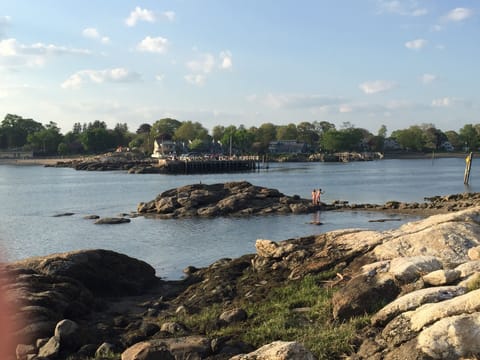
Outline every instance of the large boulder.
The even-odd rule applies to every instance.
[[[24,344],[35,344],[37,339],[47,338],[51,340],[42,346],[42,353],[51,357],[59,351],[61,343],[63,349],[75,349],[89,341],[94,341],[95,334],[93,330],[81,331],[73,321],[62,319],[83,320],[101,304],[99,297],[110,297],[142,294],[158,281],[153,268],[144,262],[109,250],[85,250],[32,258],[6,264],[5,269],[16,280],[8,288],[2,289],[12,301],[18,304],[16,316],[19,320],[17,324],[15,335],[19,337]]]
[[[84,250],[55,254],[43,257],[30,258],[13,263],[8,267],[11,269],[30,269],[36,272],[42,276],[59,277],[63,277],[77,281],[89,290],[96,295],[105,295],[112,296],[117,295],[138,294],[154,283],[157,279],[155,276],[155,269],[143,261],[112,251],[98,249],[100,250]]]
[[[297,196],[286,196],[277,190],[253,185],[245,181],[212,184],[194,184],[168,190],[162,193],[153,201],[140,203],[137,207],[137,212],[141,214],[156,214],[162,218],[201,217],[226,216],[231,215],[235,216],[260,215],[279,213],[308,213],[320,208],[312,204],[310,200],[302,199]]]

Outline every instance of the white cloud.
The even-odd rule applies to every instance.
[[[377,10],[379,14],[387,13],[400,15],[405,16],[422,16],[427,14],[428,10],[425,8],[420,8],[415,0],[401,0],[403,1],[395,0],[377,0]]]
[[[429,29],[433,32],[438,32],[443,30],[443,27],[442,26],[437,24],[438,25],[434,25]]]
[[[363,83],[359,85],[359,88],[366,94],[373,94],[390,90],[391,89],[395,86],[395,83],[390,81],[380,80],[376,80],[374,81],[368,81]]]
[[[228,51],[222,51],[220,54],[220,58],[221,62],[220,67],[222,69],[231,69],[233,65],[232,60],[232,56],[231,52],[227,50]]]
[[[169,43],[167,39],[162,37],[157,37],[153,38],[149,36],[148,36],[140,42],[137,46],[137,50],[145,52],[164,53],[166,52],[168,47]]]
[[[36,43],[31,45],[25,45],[18,43],[16,39],[10,38],[11,39],[0,40],[0,56],[28,55],[50,55],[79,54],[83,55],[90,54],[90,50],[70,48],[58,46],[51,44]]]
[[[110,40],[109,37],[103,36],[101,36],[97,29],[93,28],[87,28],[82,31],[82,34],[84,37],[92,39],[97,40],[105,44],[109,43]]]
[[[113,82],[111,83],[120,82],[135,82],[140,80],[140,76],[137,72],[132,72],[124,68],[112,68],[114,69],[96,70],[83,70],[76,73],[72,75],[66,80],[60,86],[65,89],[74,89],[80,87],[87,82],[98,83]]]
[[[416,40],[409,41],[405,43],[405,47],[409,49],[415,50],[419,50],[426,46],[427,42],[426,40],[422,39],[414,39]]]
[[[203,74],[189,74],[184,76],[185,80],[189,83],[193,84],[194,85],[200,86],[204,85],[206,78],[207,77]]]
[[[437,76],[432,74],[426,73],[424,74],[422,74],[421,78],[420,76],[420,81],[424,84],[429,84],[436,80],[437,78]]]
[[[345,99],[338,97],[334,97],[322,95],[312,94],[314,95],[304,94],[275,94],[269,93],[262,101],[267,106],[275,109],[284,108],[296,109],[301,108],[325,108],[334,105],[338,105],[344,103]]]
[[[164,11],[162,15],[169,21],[173,22],[175,19],[175,17],[176,15],[174,11]]]
[[[165,77],[164,74],[157,74],[155,77],[156,80],[159,81],[163,81],[164,77]]]
[[[89,38],[96,39],[100,37],[100,35],[97,29],[93,28],[87,28],[83,30],[82,33],[83,36]]]
[[[143,9],[137,6],[130,14],[128,18],[125,21],[126,25],[130,27],[132,27],[136,25],[138,21],[155,22],[156,20],[155,14],[151,11],[146,9]]]
[[[432,100],[432,104],[431,102],[432,107],[444,107],[463,106],[469,108],[471,108],[473,105],[472,101],[460,98],[450,97],[442,97],[444,98],[439,98]]]
[[[412,12],[412,16],[422,16],[428,14],[428,10],[424,8],[418,8],[420,9],[416,9]]]
[[[452,10],[449,13],[443,17],[447,21],[457,22],[462,21],[472,16],[474,12],[470,9],[464,8],[456,8]]]
[[[456,100],[454,98],[446,97],[442,97],[444,98],[439,98],[432,100],[432,106],[435,107],[449,107],[453,105],[453,104]]]
[[[186,65],[188,69],[192,72],[197,73],[210,73],[214,67],[215,65],[215,60],[213,55],[209,53],[204,53],[206,54],[201,54],[194,60],[188,61]]]
[[[40,66],[44,65],[48,58],[65,55],[90,55],[90,50],[71,48],[49,44],[38,43],[30,45],[21,44],[14,38],[0,40],[0,63],[8,67],[35,66]]]

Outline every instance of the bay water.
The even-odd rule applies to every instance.
[[[355,228],[382,230],[393,228],[419,217],[381,214],[373,212],[321,212],[305,215],[277,215],[240,218],[224,217],[209,219],[152,219],[141,217],[133,218],[131,223],[118,225],[94,225],[92,220],[83,219],[87,215],[112,216],[135,211],[138,203],[152,200],[161,192],[180,186],[200,182],[208,184],[221,182],[245,180],[255,185],[277,189],[287,195],[298,195],[308,199],[313,188],[323,188],[322,201],[344,200],[353,203],[384,203],[389,200],[422,202],[425,197],[477,191],[480,171],[473,162],[470,187],[463,184],[464,158],[442,158],[434,160],[382,160],[367,162],[335,163],[271,163],[268,167],[255,172],[241,173],[186,175],[130,174],[121,171],[109,172],[94,172],[78,171],[68,168],[48,168],[40,166],[22,166],[0,165],[0,244],[3,248],[5,261],[10,261],[72,250],[100,248],[114,250],[145,261],[155,268],[159,277],[176,280],[182,276],[182,270],[189,265],[203,267],[223,257],[234,257],[255,252],[255,240],[261,238],[276,241],[326,232],[334,229]],[[402,221],[369,222],[369,220],[391,217]],[[75,213],[71,216],[54,217],[65,212]],[[320,221],[322,225],[311,225],[311,221]]]

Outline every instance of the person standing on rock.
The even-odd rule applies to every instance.
[[[313,189],[311,194],[312,200],[312,204],[315,205],[316,205],[317,194],[316,189]]]
[[[316,192],[315,203],[316,205],[320,205],[321,203],[321,194],[323,194],[324,193],[320,187]]]

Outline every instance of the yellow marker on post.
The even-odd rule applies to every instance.
[[[466,164],[466,166],[464,176],[464,184],[468,184],[469,182],[470,173],[472,160],[473,154],[471,151],[470,154],[465,158]]]

